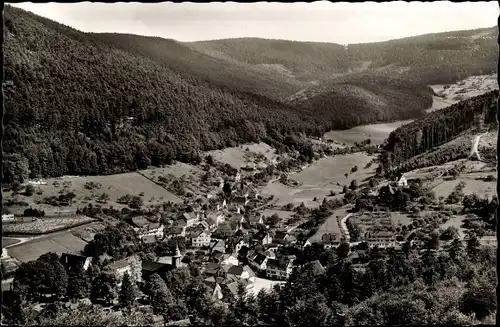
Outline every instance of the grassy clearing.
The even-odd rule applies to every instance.
[[[372,165],[370,168],[364,169],[367,163],[371,161],[374,157],[361,153],[354,154],[323,158],[315,162],[300,172],[289,176],[293,179],[303,183],[298,187],[288,187],[276,181],[268,184],[261,193],[266,196],[272,194],[278,199],[277,205],[284,205],[290,203],[297,205],[303,202],[308,207],[317,207],[319,203],[312,200],[316,197],[319,201],[329,194],[331,190],[340,193],[344,185],[349,185],[352,180],[357,180],[360,186],[366,178],[373,176],[377,165]],[[358,171],[351,173],[351,170],[354,166],[358,166]],[[345,173],[349,174],[346,179]]]
[[[463,193],[466,195],[475,193],[480,197],[486,197],[490,198],[496,194],[496,182],[487,182],[464,177],[461,176],[455,180],[447,181],[443,181],[432,190],[435,192],[436,197],[442,196],[446,198],[453,191],[457,184],[462,181],[466,183]]]
[[[164,201],[183,202],[180,198],[144,177],[137,172],[104,176],[95,176],[79,177],[71,176],[60,178],[46,179],[47,185],[40,185],[35,187],[41,194],[36,193],[32,196],[16,195],[17,200],[26,202],[31,207],[40,209],[45,211],[46,216],[58,215],[60,213],[75,213],[78,207],[82,208],[90,203],[93,205],[112,206],[116,208],[122,208],[124,205],[117,203],[117,199],[126,194],[135,195],[139,195],[143,193],[142,197],[145,205],[164,203]],[[44,197],[57,196],[61,193],[72,192],[76,194],[76,198],[71,206],[65,206],[57,207],[43,203]],[[27,206],[14,205],[8,208],[13,213],[22,215]],[[102,186],[89,190],[84,186],[89,182],[99,183]],[[98,203],[97,198],[104,193],[108,194],[109,198],[105,203]],[[12,192],[4,192],[5,199],[13,198]],[[67,184],[66,188],[63,184]]]
[[[444,230],[448,228],[453,226],[454,227],[459,231],[460,236],[463,240],[466,234],[465,233],[466,229],[462,228],[462,221],[467,217],[464,215],[458,215],[456,216],[451,216],[447,222],[442,225],[441,225],[439,229],[443,229]]]
[[[249,152],[257,153],[261,153],[265,156],[267,160],[271,161],[277,158],[274,148],[265,143],[261,142],[262,143],[254,143],[241,145],[237,147],[233,147],[227,148],[223,150],[217,150],[209,151],[205,154],[210,154],[214,159],[223,163],[226,163],[233,167],[238,169],[247,165],[248,162],[247,157],[247,153],[246,149],[248,148]]]
[[[161,168],[154,168],[146,170],[140,171],[140,173],[150,178],[153,178],[164,175],[171,174],[177,177],[181,177],[184,175],[187,179],[189,176],[196,177],[203,171],[198,167],[188,164],[178,162],[173,165],[168,166]]]
[[[88,244],[81,239],[73,235],[68,230],[63,232],[55,233],[49,236],[45,236],[16,246],[10,247],[8,251],[10,256],[17,259],[22,262],[27,262],[33,260],[35,260],[43,254],[49,252],[54,252],[60,255],[63,253],[78,253]]]

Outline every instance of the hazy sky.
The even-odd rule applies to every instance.
[[[419,2],[399,2],[378,3],[374,2],[354,3],[334,3],[319,1],[314,3],[226,3],[208,3],[204,4],[167,2],[155,4],[139,3],[91,3],[87,2],[66,4],[62,3],[18,3],[13,5],[46,17],[85,32],[110,32],[127,33],[176,39],[180,41],[190,41],[242,37],[255,37],[309,41],[332,42],[344,44],[380,41],[422,34],[496,26],[499,13],[498,1],[453,3],[445,1],[423,3]]]

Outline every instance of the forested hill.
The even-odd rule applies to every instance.
[[[291,106],[248,91],[244,92],[229,81],[224,82],[224,72],[214,77],[205,75],[209,70],[190,69],[189,62],[202,62],[203,57],[192,56],[183,61],[169,61],[187,49],[173,41],[163,40],[155,46],[152,38],[124,37],[135,42],[119,46],[123,36],[110,43],[112,36],[87,34],[17,8],[6,6],[4,11],[5,23],[5,73],[4,92],[5,96],[4,139],[4,182],[38,176],[85,175],[119,173],[172,162],[176,160],[198,162],[200,151],[221,148],[246,142],[265,141],[285,152],[292,145],[307,156],[311,154],[310,148],[297,143],[295,136],[302,133],[319,136],[336,125],[335,121],[342,121],[343,125],[350,126],[358,122],[350,115],[343,117],[338,115],[338,110],[325,111],[323,116],[316,114],[313,108]],[[353,104],[359,101],[354,94],[344,100]],[[168,56],[160,54],[169,48],[170,44],[175,51]],[[242,72],[243,80],[252,74]],[[409,95],[401,92],[402,97]]]
[[[497,101],[499,94],[498,89],[467,100],[459,102],[447,108],[429,113],[422,118],[400,127],[393,131],[389,136],[384,149],[389,157],[390,161],[385,163],[394,167],[408,159],[423,153],[431,149],[454,139],[461,133],[475,126],[477,119],[481,119],[487,124],[496,122]]]
[[[210,56],[221,58],[230,58],[256,66],[265,67],[274,72],[284,72],[300,80],[315,81],[326,79],[346,73],[367,70],[383,72],[393,76],[397,75],[425,84],[436,84],[453,83],[472,75],[490,74],[496,71],[498,55],[498,27],[429,34],[381,42],[342,45],[329,43],[303,42],[249,38],[227,39],[186,43],[190,46]]]
[[[332,125],[336,128],[348,128],[358,125],[381,121],[413,119],[425,115],[425,109],[432,107],[432,89],[421,84],[397,78],[380,75],[372,72],[368,73],[364,72],[351,74],[327,81],[299,92],[290,99],[291,103],[306,110],[314,110],[315,113],[324,117],[333,116]]]
[[[331,43],[289,41],[285,40],[274,40],[258,38],[238,38],[234,39],[228,39],[208,41],[203,41],[187,43],[190,46],[208,55],[216,57],[231,58],[252,65],[263,67],[267,67],[270,71],[287,73],[296,77],[300,80],[317,80],[330,77],[334,74],[344,73],[348,72],[349,66],[349,60],[348,55],[343,45]]]

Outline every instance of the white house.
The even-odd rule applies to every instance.
[[[292,272],[293,268],[293,260],[287,259],[268,259],[267,262],[266,273],[266,277],[274,279],[285,280],[289,278]]]
[[[224,254],[222,257],[221,264],[226,265],[230,265],[237,266],[239,263],[238,258],[231,254]]]
[[[245,246],[249,247],[249,244],[244,241],[245,240],[240,240],[235,246],[235,252],[238,253],[239,253],[239,252],[243,246]]]
[[[142,277],[142,265],[140,259],[136,256],[133,256],[117,261],[105,267],[112,271],[115,275],[118,280],[118,286],[120,286],[124,275],[127,271],[133,281],[138,282],[136,281],[141,281]]]
[[[258,253],[255,254],[249,257],[249,264],[255,269],[259,271],[265,271],[267,267],[267,262],[269,259],[266,255]]]
[[[191,233],[191,243],[193,247],[197,247],[210,246],[211,239],[211,235],[209,232],[203,231],[197,231],[199,232],[195,232]]]
[[[399,180],[397,184],[400,187],[408,187],[408,183],[407,179],[403,174]]]

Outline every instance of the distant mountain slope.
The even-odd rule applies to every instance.
[[[346,48],[342,45],[331,43],[301,42],[252,38],[227,39],[186,43],[191,47],[213,57],[222,58],[232,58],[253,65],[279,65],[291,72],[298,79],[308,81],[328,79],[337,75],[366,70],[380,70],[391,76],[398,76],[426,84],[451,83],[472,75],[488,74],[496,71],[498,56],[498,27],[430,34],[374,43],[350,44]]]
[[[232,58],[245,63],[253,65],[280,65],[289,71],[300,80],[313,80],[331,77],[334,73],[347,73],[349,66],[349,59],[343,45],[331,43],[307,42],[301,42],[281,40],[275,40],[256,38],[238,38],[236,39],[228,39],[208,41],[192,42],[186,44],[193,48],[212,56],[217,57],[224,56],[228,58]]]
[[[291,103],[306,110],[310,110],[323,117],[331,117],[335,120],[331,122],[335,128],[348,128],[363,124],[381,121],[402,120],[419,117],[425,114],[425,109],[432,107],[432,90],[427,86],[409,81],[376,74],[363,72],[336,78],[301,91],[290,99]]]
[[[437,84],[452,83],[472,75],[478,75],[496,72],[498,57],[498,27],[489,28],[430,34],[382,42],[348,45],[348,56],[352,62],[370,61],[372,70],[389,66],[393,68],[385,71],[428,84]]]

